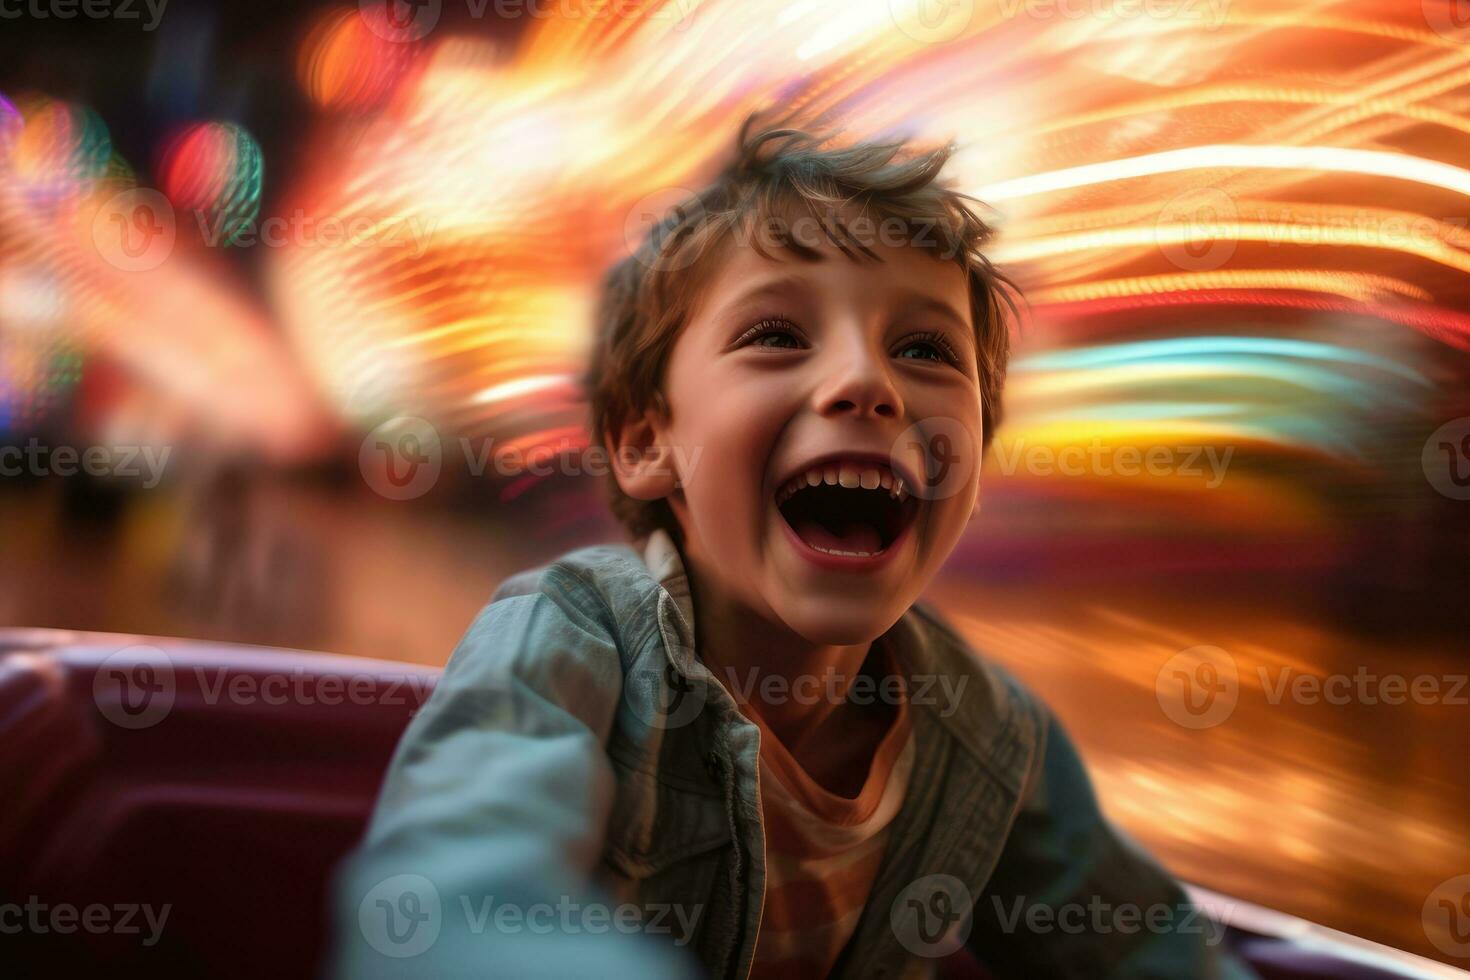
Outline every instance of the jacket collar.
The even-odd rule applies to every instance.
[[[635,547],[654,580],[667,591],[683,615],[692,641],[694,634],[694,617],[691,591],[686,569],[679,550],[668,533],[663,528],[658,528],[635,543]]]
[[[916,768],[903,804],[891,827],[889,843],[855,936],[833,972],[840,978],[870,976],[876,964],[895,965],[910,958],[889,926],[890,912],[914,884],[936,874],[952,875],[978,896],[990,874],[1043,746],[1045,723],[1035,705],[1003,670],[981,659],[943,618],[920,602],[904,613],[885,636],[912,677],[965,679],[966,685],[948,712],[946,702],[913,704],[914,737],[924,763]],[[753,766],[759,734],[693,652],[693,612],[687,572],[678,549],[665,532],[657,532],[627,547],[594,547],[566,556],[557,564],[585,584],[598,582],[613,623],[633,626],[635,647],[659,633],[667,663],[705,692],[711,721],[719,733],[706,748],[722,759],[747,758],[752,765],[724,772],[759,807]],[[757,818],[749,823],[744,884],[746,922],[758,923],[765,879],[763,830]],[[727,974],[743,977],[748,970],[754,940],[738,939]]]
[[[905,613],[884,635],[916,681],[916,694],[921,684],[926,697],[939,699],[939,705],[930,705],[938,726],[964,750],[987,767],[1011,789],[1018,791],[1023,774],[1005,749],[1013,734],[1013,725],[1022,720],[1012,717],[1016,704],[1013,680],[998,668],[978,658],[947,621],[920,602]],[[694,651],[696,634],[692,595],[686,566],[678,547],[668,533],[660,528],[634,542],[633,548],[655,582],[662,588],[682,615],[687,632],[681,639]],[[952,704],[943,699],[951,693],[955,695]],[[680,662],[679,667],[687,672],[690,664]]]

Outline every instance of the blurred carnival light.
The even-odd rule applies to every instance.
[[[26,432],[63,411],[88,364],[106,365],[138,387],[126,399],[145,391],[158,410],[143,414],[161,423],[126,434],[135,441],[154,444],[198,435],[226,447],[276,460],[299,459],[318,451],[331,424],[288,349],[230,272],[198,246],[177,235],[179,217],[163,195],[139,186],[132,168],[114,153],[105,125],[92,109],[29,94],[5,111],[3,164],[0,168],[0,392],[6,427]],[[234,127],[200,127],[170,149],[167,187],[184,202],[217,221],[239,221],[259,201],[259,151]],[[100,429],[114,421],[104,417],[73,421]]]
[[[415,46],[393,37],[384,6],[365,6],[360,8],[339,8],[331,11],[317,22],[301,47],[298,63],[299,81],[308,97],[322,109],[360,111],[378,108],[390,98],[414,63],[417,52]]]
[[[1271,0],[1145,4],[981,0],[942,8],[888,0],[798,2],[650,2],[639,4],[570,3],[510,23],[502,42],[440,22],[435,9],[344,4],[305,25],[296,78],[320,117],[274,215],[260,214],[265,182],[258,144],[232,122],[197,123],[163,146],[156,180],[183,230],[196,223],[217,246],[257,221],[289,220],[295,230],[264,258],[269,306],[260,310],[186,233],[161,267],[123,277],[73,249],[91,211],[135,183],[91,111],[28,96],[3,124],[7,299],[18,311],[48,309],[59,290],[61,334],[82,350],[129,322],[128,348],[174,336],[158,323],[184,281],[211,315],[207,332],[274,358],[271,323],[283,329],[310,380],[350,424],[367,427],[394,413],[422,415],[447,430],[527,450],[576,449],[586,438],[575,379],[585,359],[597,275],[634,245],[651,218],[710,176],[749,111],[780,103],[801,122],[842,121],[851,136],[901,134],[957,139],[957,184],[996,209],[996,257],[1028,291],[1032,317],[1021,354],[1197,334],[1359,343],[1366,323],[1407,335],[1373,342],[1374,353],[1422,375],[1426,353],[1407,334],[1445,347],[1470,348],[1466,213],[1470,173],[1460,165],[1467,125],[1456,101],[1470,81],[1470,51],[1454,24],[1424,5],[1378,0],[1318,0],[1286,10]],[[1084,388],[1036,384],[1020,359],[1009,437],[1057,439],[1116,408],[1132,412],[1134,375],[1108,368]],[[1302,417],[1250,429],[1279,452],[1334,455],[1354,440],[1332,426],[1333,399],[1306,397],[1292,409]],[[1238,368],[1219,348],[1192,354],[1201,370],[1173,376],[1169,407],[1213,405],[1208,367]],[[297,372],[277,371],[289,431],[304,445],[311,391]],[[1344,382],[1384,397],[1410,381],[1388,372]],[[1300,371],[1287,355],[1262,347],[1255,370]],[[1241,411],[1267,413],[1260,387],[1243,385]],[[158,367],[180,354],[170,348],[132,357]],[[1311,368],[1325,377],[1345,366],[1328,357]],[[271,438],[237,417],[250,438]],[[1241,434],[1201,420],[1224,439]]]
[[[243,128],[225,121],[192,125],[175,136],[166,147],[160,167],[160,185],[176,213],[195,216],[209,243],[225,246],[233,244],[258,221],[263,181],[263,161],[259,144]]]
[[[383,241],[418,230],[425,248],[285,249],[275,259],[272,286],[282,316],[321,382],[360,423],[401,410],[425,415],[459,431],[530,447],[576,447],[584,437],[573,381],[584,357],[595,275],[637,241],[628,219],[647,201],[696,186],[727,149],[734,127],[749,110],[779,100],[809,120],[840,117],[857,131],[958,138],[961,187],[1000,209],[998,257],[1032,294],[1031,348],[1082,346],[1101,323],[1121,324],[1137,338],[1191,334],[1188,310],[1227,316],[1294,310],[1297,320],[1243,327],[1291,336],[1306,322],[1401,324],[1449,346],[1470,347],[1470,320],[1456,309],[1470,262],[1461,214],[1470,195],[1470,173],[1411,136],[1470,131],[1447,99],[1470,79],[1466,48],[1404,5],[1368,0],[1307,4],[1288,12],[1262,0],[1157,7],[1103,3],[1084,18],[1059,5],[977,1],[964,21],[923,19],[917,5],[866,3],[739,4],[714,1],[693,5],[646,3],[626,17],[609,16],[595,4],[569,5],[563,17],[532,19],[512,51],[441,30],[406,42],[418,66],[391,94],[344,98],[389,106],[373,122],[323,123],[352,128],[351,150],[295,189],[293,202],[311,213],[372,229]],[[1248,366],[1226,343],[1194,347],[1152,416],[1187,413],[1175,428],[1310,455],[1352,454],[1368,431],[1333,423],[1343,404],[1404,403],[1403,389],[1427,386],[1408,341],[1380,350],[1377,375],[1349,376],[1344,358],[1326,355],[1308,367],[1264,336],[1244,338],[1257,345]],[[1135,392],[1161,365],[1068,369],[1087,384],[1046,383],[1020,360],[1007,436],[1062,441],[1112,414],[1130,417],[1124,438],[1142,438]],[[303,50],[304,82],[323,106],[364,89],[341,52],[371,48],[380,35],[333,14]],[[1303,83],[1281,51],[1327,33],[1335,83]],[[1233,408],[1220,402],[1220,377],[1234,383]],[[1270,392],[1266,380],[1294,386],[1293,401]],[[1403,201],[1396,209],[1360,201]]]
[[[14,136],[6,139],[7,149],[5,160],[7,171],[28,202],[39,208],[74,206],[106,173],[112,154],[110,137],[105,124],[92,110],[60,101],[37,97],[21,100],[18,109]]]

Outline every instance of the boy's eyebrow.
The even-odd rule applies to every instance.
[[[783,297],[793,292],[808,288],[808,284],[798,276],[784,275],[757,284],[742,292],[725,304],[726,308],[733,308],[759,299]]]
[[[809,288],[810,284],[797,275],[784,275],[758,283],[740,293],[725,305],[725,309],[734,309],[751,302],[766,298],[779,298],[787,296],[791,293]],[[930,294],[912,290],[904,290],[900,297],[899,308],[905,311],[932,311],[949,319],[968,333],[971,329],[968,317],[957,310],[949,303]]]
[[[969,318],[958,311],[949,303],[929,294],[910,291],[905,293],[905,303],[904,308],[910,310],[926,310],[938,313],[954,321],[956,325],[963,327],[968,331],[970,329]]]

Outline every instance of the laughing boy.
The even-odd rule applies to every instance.
[[[745,123],[733,159],[710,185],[665,217],[605,279],[587,384],[594,441],[612,460],[611,505],[634,545],[587,547],[507,582],[469,628],[433,694],[399,744],[363,847],[341,872],[338,976],[892,977],[930,974],[944,956],[968,956],[999,977],[1242,977],[1176,881],[1103,819],[1078,754],[1048,708],[917,601],[959,541],[978,506],[981,458],[999,421],[1014,307],[1009,286],[981,253],[992,231],[939,176],[953,145],[915,152],[904,142],[850,142]]]

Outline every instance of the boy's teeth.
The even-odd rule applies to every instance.
[[[778,505],[799,490],[824,484],[849,488],[875,489],[880,487],[888,491],[891,497],[901,502],[909,495],[900,477],[885,468],[881,469],[875,466],[844,463],[817,465],[798,475],[781,487],[776,496]]]
[[[857,551],[847,551],[830,549],[816,545],[808,544],[814,550],[829,554],[837,555],[861,557],[871,557],[881,552]]]

